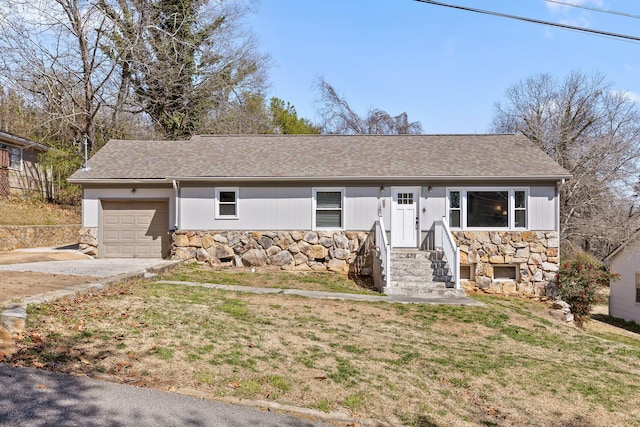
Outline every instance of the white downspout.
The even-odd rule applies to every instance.
[[[174,179],[172,183],[175,193],[175,223],[173,229],[174,230],[178,230],[180,221],[179,222],[180,212],[180,199],[179,192],[180,188],[179,183]]]

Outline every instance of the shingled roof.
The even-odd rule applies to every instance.
[[[483,135],[289,135],[200,135],[184,141],[111,140],[89,160],[87,169],[80,169],[71,176],[69,182],[82,183],[128,180],[146,181],[193,180],[214,180],[222,178],[227,181],[272,180],[368,180],[437,179],[459,181],[470,179],[499,180],[553,180],[570,178],[570,174],[522,135],[504,134],[487,134]]]

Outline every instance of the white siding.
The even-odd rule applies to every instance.
[[[420,200],[422,204],[424,202],[425,212],[421,214],[421,229],[424,231],[431,230],[435,221],[442,219],[442,217],[446,215],[446,187],[432,187],[430,193],[427,186],[423,190],[424,200]]]
[[[238,219],[215,219],[214,210],[215,187],[187,187],[183,185],[181,189],[180,208],[180,229],[189,230],[246,230],[311,229],[311,187],[239,187],[238,202]]]
[[[214,187],[186,187],[182,186],[180,189],[179,214],[178,212],[179,222],[179,228],[188,230],[211,229],[213,228],[215,189]]]
[[[115,200],[143,200],[147,199],[164,200],[169,199],[169,224],[175,224],[175,191],[171,188],[136,188],[136,192],[132,192],[132,188],[85,188],[83,192],[82,209],[82,219],[83,227],[98,227],[100,210],[100,199]]]
[[[384,203],[382,202],[384,197],[390,194],[388,187],[383,194],[380,191],[380,187],[347,187],[346,191],[344,207],[345,230],[364,231],[371,230],[375,222],[378,218],[379,206],[384,213],[390,212],[390,198],[386,198]],[[390,226],[390,220],[384,218],[386,228]]]
[[[189,186],[183,184],[180,190],[178,216],[179,228],[186,230],[221,230],[225,229],[246,230],[312,229],[312,186],[296,187],[239,187],[238,209],[239,219],[214,219],[215,186]],[[344,229],[349,230],[370,231],[381,210],[387,229],[391,224],[391,196],[390,186],[385,186],[382,193],[379,186],[346,186],[344,206]],[[100,188],[85,188],[83,200],[83,226],[88,227],[98,227],[100,204],[100,199],[124,200],[131,199],[169,199],[169,222],[172,226],[176,222],[175,193],[173,188],[137,188],[134,194],[131,188],[110,189]],[[555,186],[531,186],[530,190],[529,221],[531,230],[556,230]],[[431,229],[434,221],[446,216],[446,186],[433,186],[429,192],[427,186],[422,186],[420,201],[420,225],[423,232]]]
[[[180,206],[180,228],[186,230],[222,230],[226,229],[241,230],[290,230],[295,229],[308,230],[312,229],[312,187],[240,187],[238,199],[238,219],[214,219],[214,208],[215,187],[187,187],[183,185],[181,189]],[[374,187],[347,187],[345,193],[344,208],[344,229],[361,231],[370,230],[378,216],[378,206],[384,196],[390,194],[388,187],[382,195],[379,186]],[[390,208],[386,199],[384,205],[385,220],[388,224]]]
[[[555,186],[531,186],[529,196],[529,229],[534,230],[556,230],[558,227],[558,222],[556,216],[556,190]]]
[[[636,239],[614,256],[610,263],[612,272],[620,274],[620,280],[611,282],[609,309],[611,316],[638,323],[640,323],[640,304],[635,302],[636,291],[635,278],[635,274],[640,272],[640,265],[638,265],[638,260],[640,256],[640,241]]]

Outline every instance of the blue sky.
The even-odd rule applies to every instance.
[[[640,44],[432,5],[410,0],[260,0],[256,14],[248,20],[262,51],[271,55],[270,84],[268,96],[276,96],[293,104],[300,116],[315,120],[318,94],[313,82],[320,76],[333,85],[360,115],[372,108],[380,108],[394,115],[407,111],[410,120],[421,122],[424,133],[485,133],[490,125],[495,102],[503,100],[505,90],[511,85],[533,74],[546,73],[562,78],[573,70],[601,73],[614,83],[615,90],[626,91],[632,99],[640,101]],[[542,0],[440,0],[448,3],[640,37],[640,20],[563,6]],[[564,2],[640,15],[640,0],[563,0]]]

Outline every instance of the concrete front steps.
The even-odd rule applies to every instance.
[[[466,295],[463,289],[455,289],[447,263],[441,251],[428,251],[413,249],[392,249],[391,254],[391,284],[383,290],[387,295],[399,295],[429,297],[433,298],[462,296]]]

